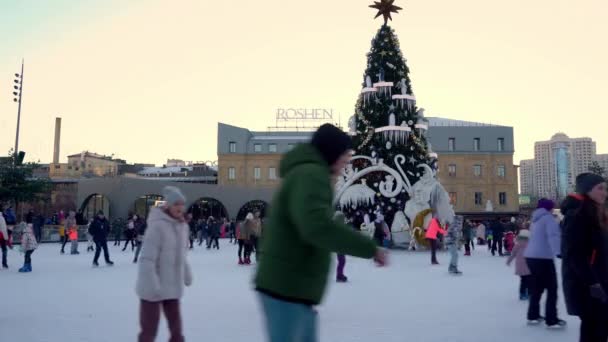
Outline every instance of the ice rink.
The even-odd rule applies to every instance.
[[[389,268],[377,268],[370,261],[347,258],[346,272],[350,283],[338,284],[331,282],[325,302],[319,309],[321,320],[321,341],[328,342],[414,341],[418,342],[529,341],[571,342],[577,340],[579,324],[578,318],[566,316],[560,288],[560,315],[570,324],[564,331],[549,331],[542,326],[528,327],[525,321],[526,303],[518,301],[518,279],[505,264],[505,258],[493,257],[482,246],[478,246],[472,257],[461,257],[460,267],[465,274],[457,278],[447,274],[448,254],[439,254],[440,266],[431,266],[429,253],[392,251]],[[134,292],[136,265],[132,263],[133,254],[111,246],[111,256],[116,265],[111,267],[91,268],[92,253],[83,252],[87,246],[80,245],[81,255],[59,255],[59,244],[44,244],[33,254],[33,273],[19,275],[17,271],[24,259],[16,250],[9,251],[10,270],[0,271],[0,340],[26,342],[89,341],[93,342],[136,341],[138,330],[138,300]],[[193,286],[187,289],[181,303],[186,341],[232,342],[241,341],[264,341],[261,316],[251,282],[254,266],[238,266],[236,262],[236,247],[222,239],[220,251],[195,248],[189,255],[195,277]],[[167,341],[166,326],[162,322],[158,341]]]

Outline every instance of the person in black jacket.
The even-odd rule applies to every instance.
[[[499,256],[503,256],[503,245],[504,227],[503,223],[499,219],[495,219],[490,226],[493,233],[492,251],[492,255],[495,255],[498,250]]]
[[[606,342],[608,338],[608,285],[608,219],[605,206],[606,198],[608,194],[605,181],[601,176],[589,173],[584,173],[576,177],[576,186],[577,194],[569,196],[562,204],[561,209],[564,219],[562,226],[562,280],[567,310],[570,315],[577,316],[581,319],[580,342]]]
[[[99,266],[98,261],[102,248],[104,252],[104,257],[107,265],[112,266],[114,263],[110,260],[108,248],[107,243],[107,237],[110,231],[110,225],[108,221],[105,217],[104,212],[100,210],[97,216],[91,224],[89,232],[93,237],[96,247],[95,255],[93,265],[95,267]]]
[[[139,254],[140,254],[143,243],[143,239],[145,232],[147,228],[147,224],[146,220],[140,217],[137,223],[136,222],[137,238],[137,245],[134,258],[133,263],[137,263],[138,262]]]

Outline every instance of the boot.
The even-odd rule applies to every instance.
[[[20,273],[24,273],[28,272],[27,269],[27,264],[24,264],[23,267],[22,267],[17,271]]]
[[[449,273],[453,275],[462,275],[462,272],[458,270],[457,266],[450,266],[449,269]]]
[[[250,265],[251,263],[251,261],[249,257],[246,257],[245,259],[245,263],[246,265]]]
[[[110,261],[106,261],[106,265],[109,266],[113,266],[114,264],[114,262]]]
[[[348,279],[347,277],[343,275],[339,275],[338,277],[337,275],[336,281],[339,283],[345,283],[349,280]]]
[[[28,264],[27,265],[28,269],[27,272],[32,272],[32,264],[30,263]]]
[[[242,258],[240,256],[239,258],[238,265],[244,265],[244,262]]]
[[[471,252],[470,251],[466,251],[464,255],[467,256],[471,256]]]

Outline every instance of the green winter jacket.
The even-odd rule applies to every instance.
[[[283,181],[272,202],[269,219],[265,228],[262,249],[264,253],[260,261],[255,279],[255,286],[259,291],[273,295],[278,298],[315,305],[320,303],[324,294],[330,269],[330,256],[332,252],[366,258],[372,258],[376,252],[376,245],[369,239],[355,232],[343,223],[333,222],[332,217],[334,211],[332,207],[333,193],[329,167],[314,147],[303,143],[287,154],[281,162],[280,171]]]

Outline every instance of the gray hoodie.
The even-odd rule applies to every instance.
[[[525,258],[548,259],[552,259],[560,254],[561,238],[560,228],[557,220],[552,214],[552,213],[543,208],[539,208],[533,213],[528,246],[524,254]]]

